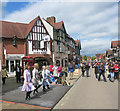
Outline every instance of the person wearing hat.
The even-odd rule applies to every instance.
[[[16,76],[16,82],[18,83],[19,82],[20,84],[21,80],[21,67],[20,67],[18,62],[16,68],[15,66]]]

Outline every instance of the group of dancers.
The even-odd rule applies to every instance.
[[[41,75],[40,72],[38,70],[38,65],[36,62],[34,65],[34,69],[32,71],[32,75],[31,72],[30,68],[32,68],[28,65],[25,65],[24,76],[23,74],[24,78],[24,83],[22,88],[23,89],[21,90],[26,92],[26,96],[25,100],[29,100],[30,99],[30,95],[32,92],[33,90],[33,95],[37,95],[38,91],[38,90],[42,85],[43,87],[43,91],[46,91],[46,86],[49,90],[50,88],[49,86],[52,81],[48,78],[52,78],[50,76],[50,71],[48,70],[48,66],[44,66],[42,67],[42,71]]]

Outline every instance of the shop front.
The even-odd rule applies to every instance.
[[[24,54],[7,54],[5,59],[5,63],[7,71],[7,72],[11,73],[15,73],[14,68],[15,70],[15,68],[18,63],[21,67],[22,65],[22,57],[24,57]]]
[[[40,70],[42,69],[42,66],[50,65],[50,64],[52,61],[52,57],[48,54],[29,54],[30,57],[33,57],[33,63],[38,63],[39,67],[39,71]]]

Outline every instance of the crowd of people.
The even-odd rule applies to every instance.
[[[55,84],[62,84],[64,85],[66,81],[66,85],[69,83],[67,82],[66,77],[68,76],[67,74],[67,70],[71,71],[70,72],[70,79],[72,79],[73,75],[74,67],[70,62],[67,69],[63,68],[58,64],[60,63],[58,63],[54,65],[53,66],[52,62],[50,66],[42,66],[42,71],[39,71],[38,63],[35,63],[34,65],[34,69],[33,67],[32,72],[30,67],[29,65],[25,65],[23,77],[24,79],[24,83],[22,89],[22,91],[26,92],[26,98],[25,98],[26,100],[30,99],[30,95],[33,90],[33,95],[37,95],[38,91],[38,90],[42,85],[43,89],[43,92],[45,92],[47,87],[47,89],[50,89],[50,84],[54,83]]]
[[[95,65],[93,66],[95,69],[95,74],[96,80],[97,78],[99,82],[100,80],[101,74],[103,76],[105,83],[106,81],[106,76],[104,75],[107,75],[107,78],[112,82],[114,82],[115,79],[119,80],[119,77],[120,73],[119,75],[120,71],[120,67],[119,63],[115,62],[104,63],[100,62],[102,63],[95,63]]]
[[[21,82],[21,76],[22,76],[24,80],[23,86],[21,90],[26,92],[26,100],[30,99],[30,95],[33,91],[33,95],[37,95],[38,94],[38,90],[42,85],[44,93],[46,90],[47,89],[45,88],[50,89],[50,84],[55,84],[70,85],[66,78],[69,78],[69,80],[72,80],[73,78],[74,73],[75,69],[79,69],[79,75],[80,73],[80,69],[82,73],[82,77],[85,77],[85,71],[86,73],[86,77],[88,77],[90,76],[89,71],[90,67],[94,68],[95,74],[95,78],[99,81],[101,80],[101,76],[103,76],[104,82],[107,82],[106,76],[107,74],[107,78],[112,82],[114,82],[115,79],[118,79],[119,81],[120,69],[120,65],[116,62],[111,62],[107,63],[103,62],[95,62],[94,64],[89,62],[85,62],[79,63],[75,65],[75,63],[71,63],[69,62],[67,67],[61,67],[59,63],[54,64],[54,66],[52,62],[49,66],[42,66],[42,70],[39,70],[39,68],[38,63],[35,63],[33,67],[29,66],[30,65],[25,65],[24,69],[23,76],[22,75],[22,69],[19,65],[18,63],[16,67],[15,66],[16,76],[16,82],[19,83]],[[8,75],[7,76],[7,72],[5,68],[6,67],[2,67],[2,77],[3,85],[5,84],[5,80]]]

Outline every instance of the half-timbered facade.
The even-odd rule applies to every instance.
[[[68,35],[66,31],[65,26],[63,21],[59,22],[56,22],[55,17],[49,17],[45,20],[44,18],[40,18],[40,16],[38,16],[29,23],[28,24],[11,22],[4,21],[0,21],[1,24],[2,22],[2,29],[0,33],[1,34],[0,50],[1,66],[4,65],[6,65],[8,69],[8,72],[13,72],[14,66],[15,68],[16,63],[19,63],[21,66],[22,57],[26,56],[30,56],[34,58],[34,62],[37,62],[39,65],[40,70],[41,68],[41,66],[44,65],[49,65],[51,61],[52,62],[55,63],[59,62],[61,66],[67,66],[67,64],[70,58],[70,56],[72,57],[75,52],[75,48],[76,44],[74,39],[69,36]]]
[[[52,62],[51,48],[52,46],[51,37],[41,18],[39,16],[29,24],[33,24],[33,25],[30,30],[28,34],[26,40],[27,38],[27,45],[26,50],[28,50],[27,56],[28,55],[32,57],[34,57],[35,62],[38,62],[40,69],[43,64],[46,65],[51,63],[49,62]]]

